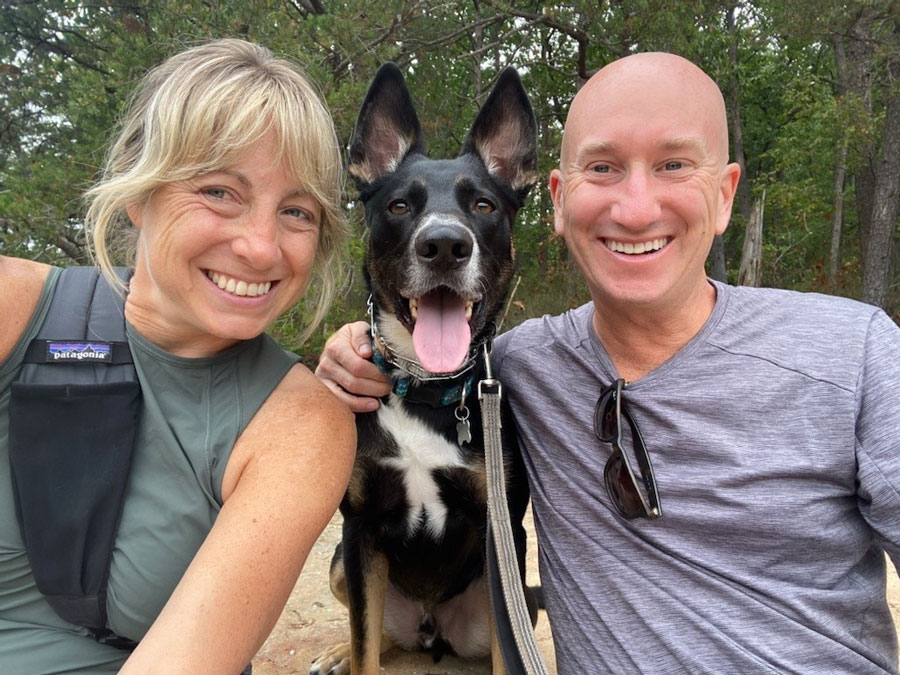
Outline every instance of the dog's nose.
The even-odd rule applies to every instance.
[[[474,242],[471,232],[462,226],[440,224],[430,226],[420,233],[416,240],[415,251],[420,261],[433,268],[444,270],[449,270],[465,264],[471,256]]]

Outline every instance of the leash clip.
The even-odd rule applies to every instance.
[[[494,395],[498,397],[502,397],[502,389],[501,382],[493,377],[492,369],[490,361],[490,347],[488,342],[483,343],[483,352],[485,368],[485,378],[478,382],[478,398],[480,402],[486,395]]]

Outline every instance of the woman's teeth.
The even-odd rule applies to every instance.
[[[666,237],[647,242],[629,243],[615,241],[607,239],[605,242],[608,248],[616,252],[628,254],[639,254],[646,253],[658,250],[662,248],[668,244],[670,238]]]
[[[255,283],[249,283],[245,281],[233,279],[212,271],[207,271],[206,274],[219,288],[229,293],[240,296],[254,297],[264,295],[271,289],[272,284],[271,281]]]

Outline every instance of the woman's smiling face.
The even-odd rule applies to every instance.
[[[127,212],[140,232],[137,260],[127,306],[128,319],[146,338],[170,352],[190,357],[215,353],[239,341],[259,336],[277,317],[298,300],[309,284],[317,249],[321,211],[318,203],[301,189],[280,162],[272,161],[277,155],[275,139],[269,136],[243,153],[229,167],[182,181],[169,182],[157,189],[145,203],[131,205]]]

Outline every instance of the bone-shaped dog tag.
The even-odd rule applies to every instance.
[[[461,447],[464,444],[470,443],[472,439],[470,424],[467,418],[458,422],[456,426],[458,439],[458,443]]]

